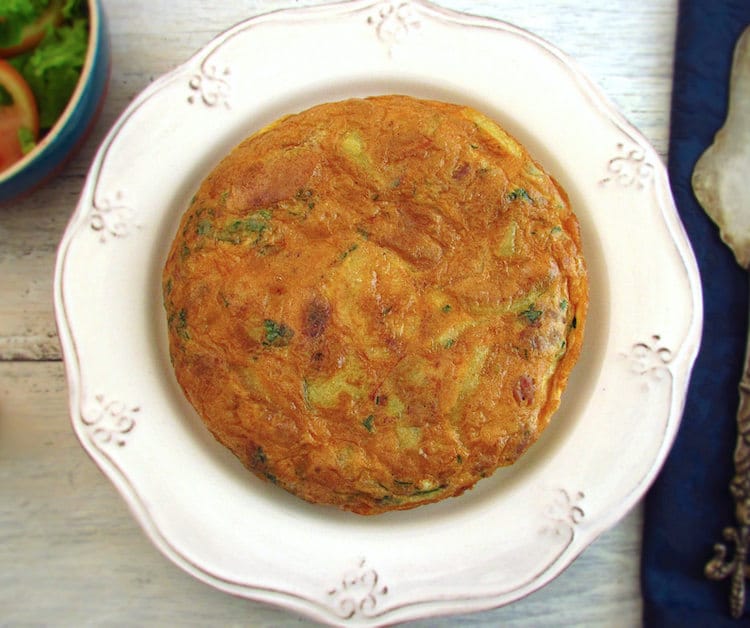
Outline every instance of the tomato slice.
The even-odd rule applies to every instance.
[[[35,142],[38,137],[39,131],[39,120],[37,106],[32,92],[28,84],[20,73],[11,65],[7,61],[0,59],[0,84],[11,96],[13,104],[0,107],[0,172],[6,169],[24,156],[19,132],[25,128]]]
[[[18,161],[23,157],[23,151],[19,135],[19,128],[21,127],[20,112],[16,107],[4,107],[0,109],[0,172],[4,171]]]
[[[7,58],[20,54],[36,46],[44,36],[48,27],[59,26],[63,19],[63,0],[51,0],[50,4],[38,18],[33,22],[23,27],[21,34],[21,39],[19,43],[5,48],[0,47],[0,57]]]

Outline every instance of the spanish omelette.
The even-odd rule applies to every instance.
[[[538,438],[554,413],[581,349],[588,302],[588,282],[578,223],[563,188],[498,124],[472,107],[395,95],[325,103],[278,120],[238,144],[202,182],[182,218],[162,274],[171,361],[180,386],[211,433],[252,472],[306,500],[364,514],[409,508],[459,495],[502,466],[513,464]]]

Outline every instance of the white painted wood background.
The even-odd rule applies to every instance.
[[[53,315],[51,285],[56,247],[75,204],[97,146],[127,104],[154,79],[173,68],[223,30],[249,16],[281,8],[323,3],[305,0],[208,2],[201,0],[104,0],[110,31],[113,56],[111,82],[102,115],[80,153],[53,181],[18,203],[0,208],[0,625],[177,626],[306,626],[309,622],[287,612],[221,593],[183,573],[155,549],[135,522],[114,489],[80,448],[69,425],[63,365]],[[452,9],[504,19],[538,34],[572,56],[666,159],[677,0],[501,0],[441,0],[437,3]],[[603,535],[549,586],[506,608],[459,617],[415,623],[420,626],[640,626],[639,552],[642,510],[639,506],[614,528]]]

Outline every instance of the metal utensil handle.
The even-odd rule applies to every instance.
[[[734,498],[736,527],[728,527],[723,530],[723,537],[734,546],[734,553],[731,559],[727,560],[727,546],[723,543],[714,544],[714,556],[705,566],[705,575],[710,579],[719,580],[731,577],[730,610],[734,618],[740,618],[744,612],[746,587],[745,579],[750,577],[750,566],[746,563],[750,549],[750,334],[745,355],[743,375],[739,384],[739,404],[737,414],[737,438],[734,455],[734,463],[735,473],[730,483],[730,492]]]

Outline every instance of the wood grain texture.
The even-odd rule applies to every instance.
[[[224,594],[193,579],[163,557],[145,536],[114,489],[80,447],[70,427],[64,374],[52,307],[52,279],[57,245],[79,196],[87,170],[102,139],[133,98],[158,77],[176,66],[226,28],[252,15],[274,9],[323,4],[313,0],[242,0],[207,4],[199,0],[104,0],[112,41],[112,79],[103,112],[81,151],[54,180],[18,202],[0,208],[0,625],[305,626],[311,623],[284,611]],[[554,43],[578,63],[665,158],[667,152],[676,0],[641,2],[586,0],[503,0],[440,0],[446,8],[507,20]],[[415,626],[640,626],[639,558],[642,511],[639,507],[594,543],[569,569],[541,590],[505,608],[461,617],[417,622]],[[538,89],[531,76],[528,85],[513,88]]]

